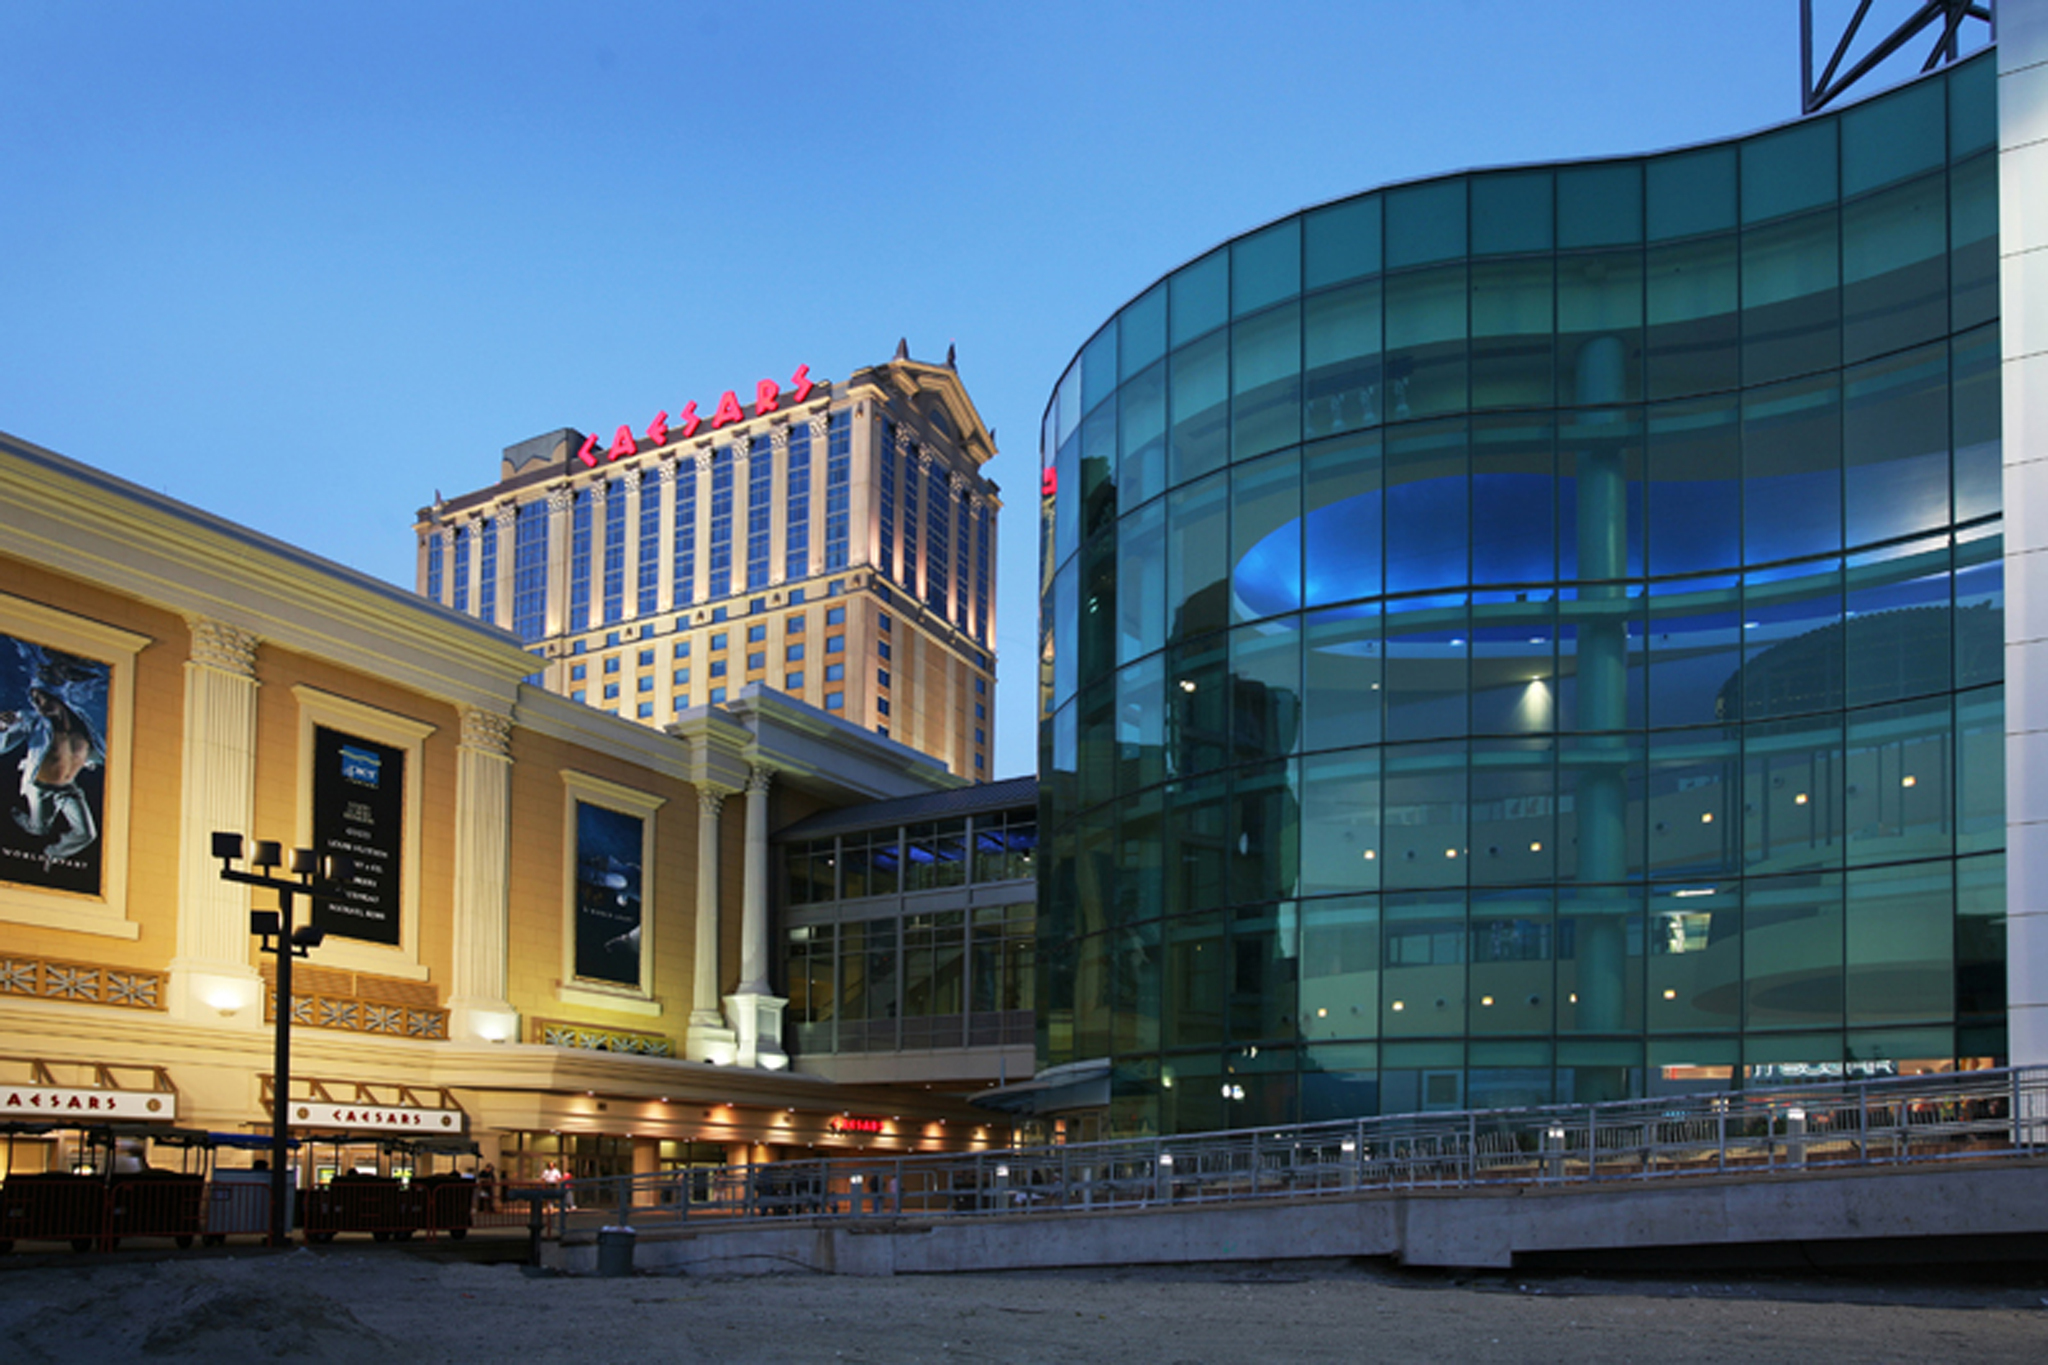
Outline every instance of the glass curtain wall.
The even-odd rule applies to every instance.
[[[1995,141],[1991,61],[1982,57],[1860,105],[1749,138],[1655,157],[1463,175],[1366,194],[1282,220],[1225,245],[1148,289],[1087,342],[1056,389],[1043,422],[1039,1064],[1109,1058],[1114,1132],[1141,1133],[1436,1108],[1592,1100],[1735,1086],[1755,1077],[1894,1074],[2002,1061],[2003,707]]]

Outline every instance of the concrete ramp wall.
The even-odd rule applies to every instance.
[[[1386,1257],[1414,1267],[1508,1268],[1517,1257],[1538,1253],[1731,1247],[1809,1242],[1909,1242],[1914,1239],[2027,1236],[2048,1233],[2048,1161],[2002,1162],[1604,1184],[1371,1193],[1222,1206],[1183,1205],[1113,1211],[932,1220],[894,1219],[737,1223],[644,1231],[637,1240],[636,1269],[734,1275],[805,1271],[867,1276],[1351,1256]],[[596,1270],[595,1243],[570,1240],[545,1248],[550,1265],[579,1274]]]

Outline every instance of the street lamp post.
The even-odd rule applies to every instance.
[[[251,911],[250,932],[262,939],[262,951],[277,957],[270,1186],[269,1239],[272,1246],[284,1246],[287,1224],[288,1122],[293,961],[321,943],[325,934],[311,924],[294,925],[294,898],[303,895],[310,903],[339,899],[348,870],[346,859],[331,857],[324,860],[309,849],[292,849],[288,877],[274,875],[283,861],[281,845],[275,841],[256,841],[251,853],[242,834],[216,831],[212,836],[212,854],[221,860],[220,875],[223,881],[271,889],[278,895],[277,911]],[[237,871],[232,864],[246,858],[253,871]]]

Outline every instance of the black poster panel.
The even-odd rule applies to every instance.
[[[49,890],[101,895],[108,697],[112,666],[0,633],[0,807],[0,880]]]
[[[638,817],[580,801],[576,806],[575,976],[581,978],[630,987],[641,986],[642,894],[642,820]]]
[[[317,905],[312,922],[327,934],[393,946],[399,945],[401,926],[401,856],[404,827],[404,750],[316,726],[314,740],[313,822],[315,852],[343,856],[353,864],[343,899]]]

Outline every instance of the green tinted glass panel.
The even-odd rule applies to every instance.
[[[1381,267],[1381,198],[1373,194],[1309,213],[1304,222],[1304,287],[1315,289],[1377,272]]]
[[[1459,257],[1466,253],[1466,181],[1461,177],[1390,192],[1385,196],[1386,267],[1391,270]]]
[[[1472,251],[1477,255],[1545,251],[1553,246],[1553,181],[1549,171],[1490,174],[1476,177],[1471,181]]]
[[[1298,294],[1301,275],[1301,227],[1299,218],[1291,218],[1234,243],[1230,249],[1231,295],[1233,315],[1244,315]]]
[[[1630,162],[1609,165],[1566,168],[1558,173],[1558,246],[1568,249],[1628,244],[1642,241],[1644,180],[1641,164]]]
[[[1219,250],[1177,272],[1169,281],[1169,314],[1171,343],[1177,347],[1208,332],[1227,320],[1228,302],[1229,256],[1227,250]]]

